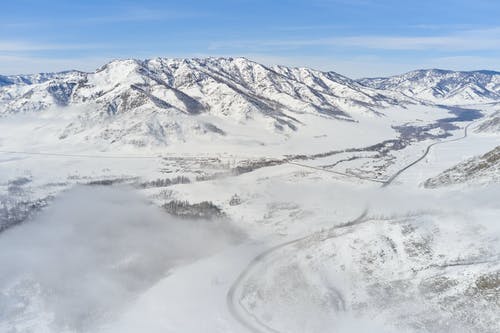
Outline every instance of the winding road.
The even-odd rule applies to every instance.
[[[285,247],[320,236],[325,233],[325,231],[319,231],[312,234],[285,242],[270,248],[260,254],[254,258],[250,262],[233,283],[227,294],[226,299],[229,311],[240,323],[252,332],[261,333],[273,332],[274,333],[281,333],[281,332],[272,328],[264,323],[246,309],[236,298],[237,289],[254,268],[262,263],[277,251]],[[358,217],[346,223],[330,228],[326,232],[326,236],[320,238],[323,241],[335,237],[333,231],[362,223],[368,221],[366,217],[369,209],[365,209]],[[254,322],[249,321],[247,316],[252,317]],[[333,288],[338,296],[342,294]],[[243,314],[238,308],[238,306],[245,313]]]
[[[432,147],[433,147],[440,144],[448,143],[465,139],[468,135],[468,129],[471,125],[475,123],[476,122],[471,122],[464,127],[464,133],[462,137],[452,139],[448,140],[444,140],[435,142],[427,146],[426,150],[425,150],[423,155],[416,160],[399,170],[394,174],[386,181],[384,183],[381,187],[386,187],[390,185],[395,179],[408,169],[417,164],[425,158],[429,153]]]
[[[250,331],[256,333],[281,333],[260,320],[260,319],[249,311],[246,307],[242,305],[238,296],[238,290],[246,278],[250,276],[255,267],[263,263],[276,252],[281,249],[300,242],[320,236],[325,233],[325,231],[319,231],[312,234],[285,242],[270,248],[253,258],[232,284],[226,296],[226,300],[229,311],[234,318],[242,325]],[[474,121],[465,126],[463,136],[457,138],[435,142],[427,146],[423,154],[419,158],[400,169],[385,181],[374,180],[382,183],[381,188],[384,188],[392,184],[397,177],[410,168],[422,161],[429,153],[432,147],[441,144],[462,140],[468,136],[468,128],[476,122]],[[335,226],[327,230],[326,235],[320,239],[325,240],[335,237],[335,230],[360,224],[369,220],[367,217],[368,211],[368,207],[356,218],[343,224]],[[340,174],[351,177],[354,175],[349,175],[338,172],[291,162],[288,162],[291,164]],[[338,290],[335,290],[341,300],[342,296]],[[372,179],[364,179],[366,180],[375,181]]]

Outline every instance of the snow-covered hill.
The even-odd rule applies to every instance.
[[[500,145],[491,151],[481,156],[477,156],[467,160],[455,166],[444,171],[435,177],[429,179],[425,182],[425,186],[431,188],[456,184],[469,183],[492,183],[500,181]]]
[[[483,120],[477,128],[476,131],[482,133],[500,133],[500,111],[496,111],[496,112],[490,115]]]
[[[493,71],[474,71],[466,72],[433,69],[429,70],[419,70],[413,71],[400,75],[384,78],[366,78],[357,81],[367,87],[400,92],[407,96],[434,103],[454,104],[459,105],[485,103],[492,102],[500,100],[500,73]]]

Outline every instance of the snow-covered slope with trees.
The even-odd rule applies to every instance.
[[[473,182],[476,183],[491,183],[500,181],[500,145],[494,149],[483,155],[474,157],[444,171],[440,174],[432,178],[428,179],[425,183],[425,187],[436,187]]]
[[[479,125],[476,130],[477,132],[484,133],[500,133],[500,111],[496,111],[496,112],[490,115],[483,120]]]

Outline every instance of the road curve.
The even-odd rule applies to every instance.
[[[468,134],[468,128],[475,122],[471,122],[464,127],[464,133],[462,137],[446,140],[435,142],[427,146],[427,147],[423,155],[416,160],[399,170],[394,174],[386,181],[385,181],[381,187],[386,187],[390,185],[395,179],[408,169],[415,165],[421,161],[427,156],[430,151],[432,147],[441,144],[448,143],[461,140],[466,138]]]
[[[240,285],[250,274],[254,267],[261,263],[276,251],[290,245],[298,243],[307,239],[315,237],[324,233],[324,231],[320,231],[312,234],[285,242],[272,247],[261,253],[251,260],[244,270],[240,273],[238,277],[231,286],[226,296],[226,302],[230,313],[237,321],[250,331],[256,333],[282,333],[264,323],[258,318],[244,307],[236,296],[237,290]],[[382,182],[381,189],[392,184],[394,180],[404,172],[424,159],[428,154],[433,146],[440,144],[458,141],[466,138],[468,134],[468,128],[476,122],[471,122],[464,127],[464,133],[461,137],[449,140],[438,141],[428,145],[422,156],[399,170],[387,180]],[[326,240],[335,237],[334,231],[338,229],[357,225],[367,221],[366,217],[368,213],[368,208],[366,208],[361,215],[354,219],[341,225],[335,226],[327,230],[326,236],[321,239]],[[323,171],[330,171],[325,169],[307,166],[316,169]],[[288,162],[294,164],[301,166],[306,166],[298,163]],[[340,296],[341,294],[337,291]]]
[[[261,253],[250,261],[250,262],[240,274],[231,286],[226,296],[226,302],[229,310],[232,316],[245,327],[252,332],[259,333],[282,333],[264,323],[246,309],[236,298],[236,292],[242,281],[249,276],[254,267],[260,264],[269,257],[276,251],[287,246],[298,243],[307,239],[316,237],[324,233],[326,231],[318,231],[318,232],[285,242],[272,247]],[[333,227],[327,230],[325,236],[320,239],[325,240],[335,237],[333,231],[336,230],[356,225],[364,222],[369,209],[365,209],[358,217],[345,223]],[[339,291],[335,290],[338,295],[342,295]],[[248,320],[249,317],[253,318],[253,321]]]

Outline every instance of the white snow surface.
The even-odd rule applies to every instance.
[[[69,72],[0,77],[0,268],[0,332],[330,332],[498,332],[500,307],[499,187],[495,173],[489,182],[462,182],[433,189],[422,186],[427,180],[469,159],[481,156],[500,145],[500,134],[494,128],[498,115],[499,73],[489,72],[418,71],[395,77],[355,81],[332,72],[277,66],[270,68],[243,58],[120,60],[109,63],[93,73]],[[164,204],[186,201],[196,213],[197,205],[208,201],[222,212],[212,219],[168,215]],[[446,105],[459,105],[482,112],[482,118],[439,123],[444,119],[456,116]],[[481,130],[487,120],[488,131]]]

